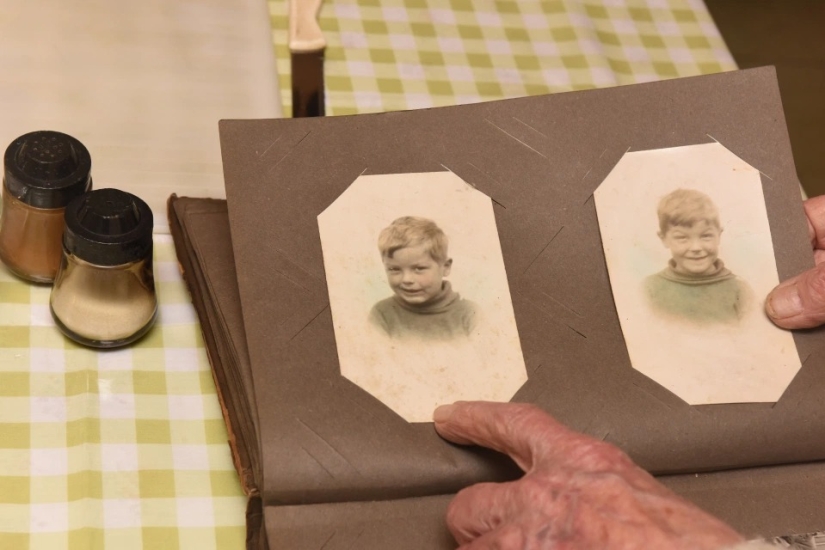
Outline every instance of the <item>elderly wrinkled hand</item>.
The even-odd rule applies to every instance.
[[[787,329],[809,328],[825,324],[825,195],[808,199],[804,204],[808,222],[809,235],[814,252],[816,267],[808,271],[783,282],[770,293],[766,301],[765,308],[768,315],[776,325]]]
[[[477,402],[460,402],[437,408],[434,417],[436,430],[444,438],[457,444],[476,444],[508,454],[526,473],[520,480],[504,483],[481,483],[460,491],[448,508],[447,523],[461,550],[498,549],[619,549],[623,550],[656,548],[701,550],[724,548],[744,540],[733,529],[677,496],[632,462],[627,455],[614,446],[568,429],[534,406],[523,404]]]

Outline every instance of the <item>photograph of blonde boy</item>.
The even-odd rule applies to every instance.
[[[436,340],[446,340],[470,336],[477,322],[477,308],[474,303],[461,297],[452,287],[448,279],[453,263],[448,254],[448,238],[433,220],[421,217],[405,216],[396,219],[378,235],[378,246],[388,283],[393,295],[376,303],[372,308],[369,315],[370,322],[392,338],[415,337]]]
[[[650,306],[658,314],[697,323],[736,323],[752,310],[754,302],[753,292],[748,284],[729,270],[719,256],[720,243],[723,231],[716,206],[708,195],[693,189],[678,189],[661,198],[657,211],[659,222],[658,236],[662,243],[670,252],[671,258],[664,269],[648,277],[645,281],[645,287]]]
[[[763,188],[770,180],[757,169],[717,142],[671,148],[626,152],[594,194],[600,230],[616,311],[633,368],[693,405],[719,403],[769,402],[777,400],[801,365],[792,335],[774,326],[764,313],[764,298],[779,280]]]
[[[361,174],[318,218],[340,374],[410,422],[431,422],[433,407],[458,400],[508,401],[528,379],[491,199],[450,171],[421,173]]]

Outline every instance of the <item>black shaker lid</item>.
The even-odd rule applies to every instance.
[[[71,201],[66,208],[63,242],[67,252],[95,265],[112,266],[124,264],[142,259],[152,253],[153,213],[145,202],[134,195],[120,190],[108,188],[89,192]]]
[[[4,173],[5,185],[11,195],[24,203],[37,208],[60,208],[65,206],[74,198],[91,189],[91,158],[88,150],[80,141],[66,134],[54,131],[36,131],[18,137],[7,147],[4,157]]]

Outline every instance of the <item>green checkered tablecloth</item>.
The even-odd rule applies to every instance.
[[[319,21],[328,43],[325,66],[327,114],[337,115],[430,107],[625,84],[733,70],[736,66],[702,0],[327,0],[322,6]],[[289,67],[287,3],[282,0],[269,0],[285,113],[291,112]]]
[[[75,345],[59,334],[48,312],[49,287],[30,285],[14,278],[0,265],[0,549],[23,549],[243,549],[245,500],[233,468],[222,418],[195,314],[181,279],[169,236],[155,235],[155,272],[160,304],[159,322],[146,338],[131,348],[100,353]],[[637,82],[727,70],[736,68],[701,0],[326,0],[320,20],[328,42],[326,72],[328,113],[336,115],[446,105]],[[286,44],[286,0],[269,0],[284,106],[290,111],[289,57]]]
[[[161,312],[156,327],[135,346],[115,351],[97,352],[75,345],[56,330],[49,309],[50,287],[27,284],[14,277],[0,264],[0,549],[104,549],[243,549],[245,503],[232,462],[222,417],[195,314],[179,272],[170,236],[155,236],[155,272]]]

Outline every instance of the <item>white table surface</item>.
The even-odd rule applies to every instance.
[[[266,0],[142,0],[131,2],[116,0],[4,0],[0,9],[0,145],[4,149],[17,136],[36,130],[57,130],[73,135],[86,145],[92,154],[94,188],[115,187],[134,193],[148,202],[154,211],[156,232],[167,232],[165,201],[169,194],[224,197],[218,130],[219,118],[281,117],[276,65]]]

